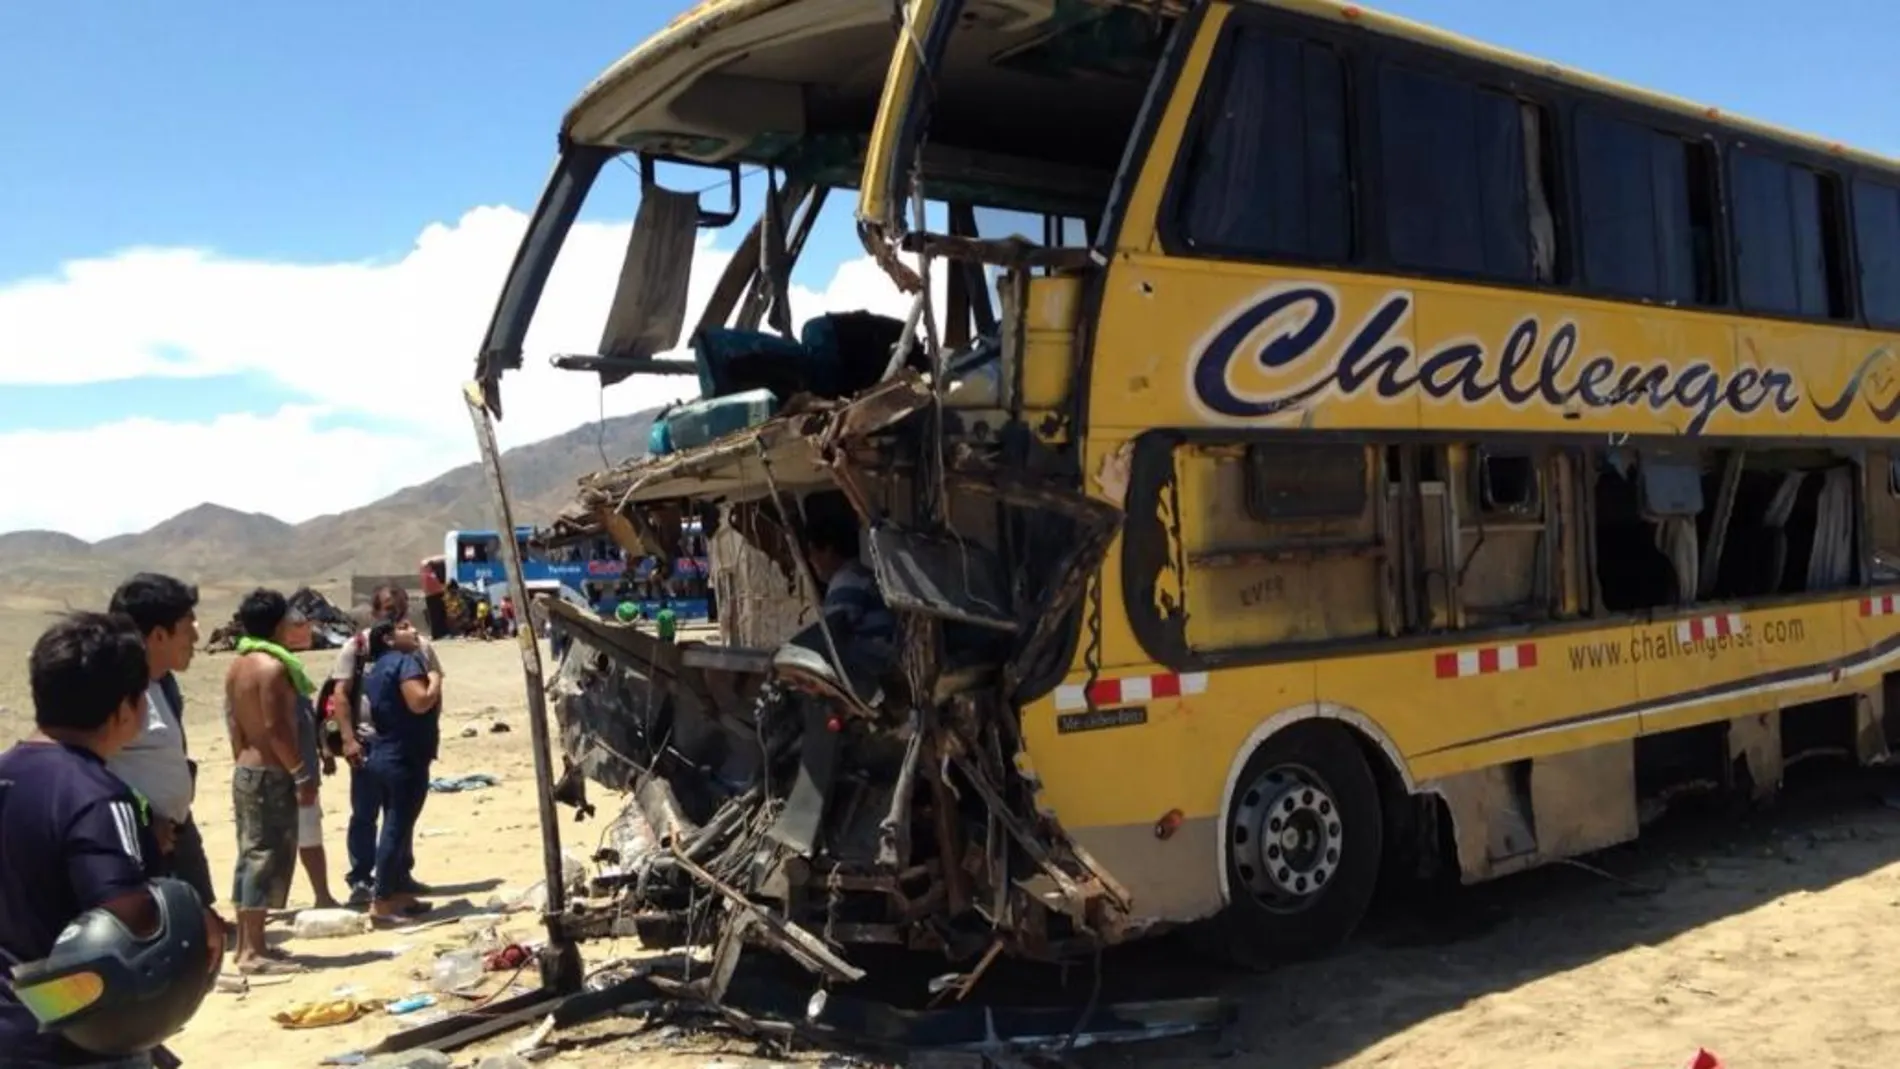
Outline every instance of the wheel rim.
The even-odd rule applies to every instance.
[[[1315,903],[1337,874],[1343,849],[1343,821],[1337,805],[1324,779],[1302,766],[1284,765],[1270,769],[1252,781],[1239,796],[1230,834],[1231,855],[1242,886],[1264,907],[1281,912],[1297,912]]]

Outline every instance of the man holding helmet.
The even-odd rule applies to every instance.
[[[125,617],[80,613],[56,624],[40,637],[29,658],[37,732],[0,756],[0,1061],[7,1065],[141,1067],[173,1059],[158,1045],[190,1019],[215,980],[223,950],[223,932],[193,890],[180,881],[152,878],[160,863],[150,815],[136,793],[109,772],[105,763],[144,730],[150,674],[139,628]]]

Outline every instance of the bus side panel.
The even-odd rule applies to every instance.
[[[1364,389],[1343,395],[1330,381],[1355,324],[1372,317],[1392,291],[1377,281],[1345,274],[1124,253],[1109,270],[1094,357],[1091,429],[1213,425],[1276,427],[1415,429],[1419,426],[1419,396],[1412,390],[1380,391],[1378,381],[1408,382],[1418,375],[1409,314],[1378,334],[1379,369]]]
[[[1417,780],[1433,779],[1501,763],[1563,752],[1634,737],[1639,725],[1632,712],[1636,701],[1636,675],[1626,658],[1615,655],[1629,644],[1630,628],[1614,624],[1600,629],[1501,640],[1471,640],[1404,651],[1335,658],[1319,662],[1317,686],[1321,699],[1361,710],[1391,737]]]
[[[1857,705],[1856,739],[1857,757],[1864,762],[1884,761],[1891,755],[1887,718],[1895,713],[1887,703],[1888,680],[1900,667],[1900,612],[1900,594],[1890,587],[1885,591],[1871,591],[1839,604],[1842,631],[1846,650],[1845,686],[1864,697]],[[1884,485],[1886,474],[1883,470],[1878,475]]]
[[[1862,684],[1839,670],[1841,659],[1851,652],[1843,631],[1840,601],[1829,601],[1745,611],[1710,606],[1639,627],[1633,649],[1639,656],[1638,671],[1644,703],[1650,707],[1643,717],[1644,734],[1657,734],[1726,718],[1753,714],[1851,692]]]
[[[1082,697],[1091,677],[1075,672],[1050,696],[1025,708],[1022,718],[1025,747],[1040,785],[1038,804],[1059,819],[1064,829],[1133,894],[1136,917],[1176,921],[1208,916],[1221,905],[1219,838],[1224,821],[1223,797],[1235,755],[1246,752],[1253,731],[1276,714],[1312,712],[1314,665],[1296,662],[1278,666],[1179,675],[1160,668],[1118,669],[1101,673],[1094,681],[1095,709],[1089,709]],[[1104,615],[1122,615],[1108,607]]]
[[[1786,392],[1794,407],[1787,415],[1803,425],[1824,422],[1826,434],[1859,437],[1883,437],[1892,433],[1891,426],[1873,416],[1873,405],[1891,401],[1900,386],[1892,359],[1880,360],[1868,367],[1860,367],[1869,350],[1877,350],[1892,341],[1862,334],[1856,339],[1850,332],[1815,324],[1793,324],[1744,319],[1736,324],[1736,361],[1743,368],[1791,368],[1797,380]],[[1751,418],[1726,410],[1718,412],[1707,433],[1774,433],[1775,429],[1763,426],[1762,416],[1774,416],[1780,406],[1776,397]],[[1835,406],[1847,392],[1848,383],[1859,381],[1847,405]],[[1808,429],[1789,427],[1782,434]]]

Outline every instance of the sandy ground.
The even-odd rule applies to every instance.
[[[1900,1064],[1900,979],[1889,965],[1900,957],[1900,813],[1879,803],[1891,774],[1841,774],[1792,795],[1775,814],[1750,818],[1672,817],[1641,844],[1589,859],[1594,871],[1567,865],[1437,897],[1387,901],[1352,947],[1323,961],[1252,978],[1207,973],[1163,947],[1108,958],[1106,988],[1172,986],[1224,993],[1240,1004],[1240,1023],[1223,1036],[1085,1053],[1092,1066],[1148,1065],[1175,1069],[1220,1064],[1296,1069],[1351,1067],[1674,1069],[1705,1045],[1733,1069],[1803,1069]],[[431,796],[419,826],[418,876],[444,890],[437,900],[451,918],[478,912],[496,888],[521,888],[539,879],[539,845],[519,662],[510,643],[449,643],[442,650],[448,678],[441,775],[486,772],[502,779],[497,789]],[[490,922],[322,940],[290,939],[288,923],[273,923],[273,934],[312,971],[241,994],[216,993],[172,1047],[191,1066],[304,1066],[376,1041],[405,1020],[379,1013],[350,1024],[296,1032],[271,1022],[273,1012],[342,990],[382,999],[424,991],[435,952],[468,945]],[[203,765],[198,810],[215,872],[225,880],[235,853],[228,797],[230,762],[217,702],[228,657],[201,654],[184,680],[194,750]],[[744,1043],[663,1045],[627,1038],[634,1024],[623,1020],[566,1040],[552,1065],[744,1065]],[[0,742],[25,730],[25,649],[56,602],[0,594],[0,705]],[[331,879],[341,884],[347,783],[342,777],[325,784],[325,833],[332,852]],[[590,851],[600,821],[576,825],[565,811],[561,830],[569,845]],[[534,918],[518,913],[498,923],[503,937],[536,938]],[[463,738],[461,730],[499,718],[514,730]],[[634,947],[590,945],[589,960],[605,960]],[[308,905],[311,889],[299,873],[291,906]],[[311,666],[326,671],[333,655],[318,653]],[[1088,988],[1070,972],[1078,1006]],[[472,1004],[442,995],[441,1010]]]

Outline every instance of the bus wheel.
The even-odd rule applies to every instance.
[[[1346,731],[1326,722],[1303,722],[1271,737],[1254,753],[1241,773],[1225,824],[1228,905],[1209,928],[1220,955],[1252,969],[1316,954],[1342,943],[1361,921],[1376,888],[1383,846],[1383,822],[1377,784],[1359,745]]]

